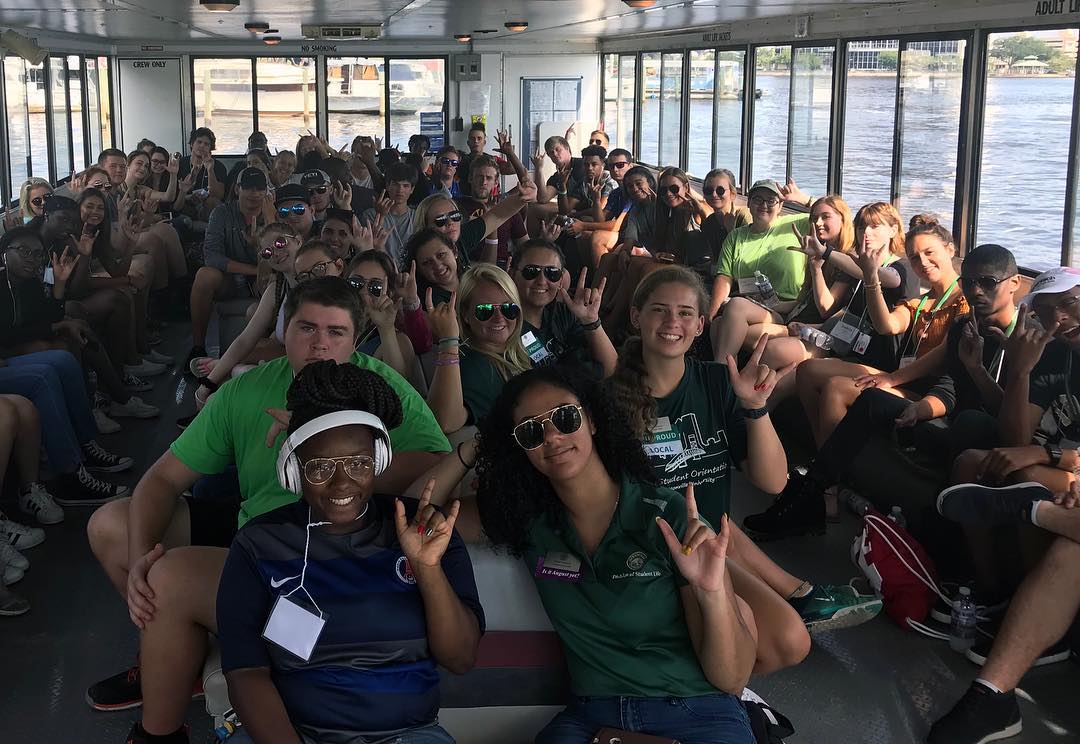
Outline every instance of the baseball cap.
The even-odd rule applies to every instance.
[[[238,184],[241,189],[255,189],[266,190],[268,185],[266,175],[261,169],[251,166],[243,169],[238,178]]]
[[[782,199],[783,196],[780,185],[774,180],[770,179],[763,179],[755,182],[751,187],[748,194],[752,194],[754,191],[761,190],[766,190],[774,194]]]
[[[286,201],[301,201],[305,203],[309,203],[309,193],[307,188],[299,184],[286,184],[275,191],[275,207]]]
[[[1058,267],[1046,271],[1038,275],[1033,282],[1029,292],[1021,301],[1029,310],[1033,308],[1033,302],[1035,297],[1040,294],[1049,294],[1063,292],[1080,285],[1080,269],[1068,267]]]
[[[51,193],[44,198],[43,207],[43,212],[47,214],[58,211],[69,210],[78,210],[78,203],[70,198],[59,194]]]
[[[307,189],[320,186],[327,186],[331,184],[331,180],[328,174],[321,169],[306,171],[300,179],[300,184]]]

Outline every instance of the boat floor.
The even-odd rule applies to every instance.
[[[32,610],[20,618],[0,618],[0,664],[3,692],[0,696],[0,742],[120,744],[139,710],[103,714],[90,709],[83,699],[88,684],[131,665],[136,653],[136,634],[125,609],[90,553],[84,529],[91,510],[68,509],[64,523],[47,529],[47,542],[27,552],[33,566],[14,589],[31,600]],[[942,642],[905,632],[884,616],[860,627],[816,635],[810,656],[799,666],[751,681],[751,687],[792,720],[798,732],[789,742],[882,744],[922,742],[930,723],[950,707],[976,675],[977,668]],[[1024,743],[1077,741],[1080,736],[1080,708],[1074,701],[1080,686],[1080,667],[1073,660],[1030,671],[1021,684],[1024,732],[1009,742]],[[156,378],[156,389],[141,397],[163,409],[161,418],[148,421],[125,420],[121,433],[100,438],[108,449],[135,457],[137,467],[119,478],[130,485],[176,436],[175,418],[192,412],[191,385],[178,390],[182,378],[175,372]],[[841,584],[856,574],[847,553],[858,524],[849,516],[840,525],[830,525],[828,535],[770,543],[766,551],[784,567],[801,576]],[[736,483],[736,517],[761,510],[768,499],[741,480]],[[179,324],[164,328],[164,350],[182,360],[187,350],[187,327]],[[209,721],[200,702],[192,702],[188,716],[195,743],[209,740]],[[15,517],[18,512],[11,503],[3,505]]]

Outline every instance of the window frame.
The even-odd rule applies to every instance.
[[[245,59],[249,62],[251,78],[252,131],[259,131],[258,123],[257,90],[256,66],[255,61],[258,57],[251,55],[224,55],[206,56],[189,54],[189,66],[190,96],[191,100],[190,113],[191,131],[200,126],[197,114],[198,100],[195,93],[196,78],[195,65],[197,60]],[[215,146],[214,152],[223,157],[235,157],[247,155],[245,153],[232,153],[218,150]],[[185,142],[184,147],[189,150],[191,146]]]

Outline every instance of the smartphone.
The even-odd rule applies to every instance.
[[[554,224],[562,228],[566,228],[574,222],[574,218],[568,215],[557,215],[554,219]]]
[[[666,252],[659,252],[655,254],[656,260],[663,263],[675,263],[675,258],[674,254]]]

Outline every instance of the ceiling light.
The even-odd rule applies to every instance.
[[[200,0],[200,5],[207,10],[211,12],[230,12],[240,6],[240,0]]]
[[[264,22],[249,22],[244,24],[244,28],[250,32],[255,33],[263,32],[264,33],[269,30],[269,24]]]
[[[505,28],[512,32],[519,32],[523,31],[528,28],[528,23],[525,21],[509,21],[504,24]]]
[[[656,4],[656,0],[623,0],[624,3],[630,7],[638,9],[651,7]]]
[[[472,41],[472,36],[469,34],[456,34],[454,37],[458,42],[465,43]]]
[[[275,28],[269,28],[262,32],[264,33],[271,34],[278,34],[279,30]]]
[[[282,40],[280,36],[268,36],[263,36],[263,42],[268,45],[273,46],[279,44]]]

